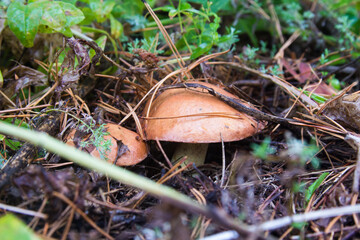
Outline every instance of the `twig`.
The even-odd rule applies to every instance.
[[[219,233],[209,236],[199,239],[200,240],[229,240],[238,239],[240,237],[238,233],[235,231],[227,231]]]
[[[25,209],[19,208],[20,207],[11,206],[1,203],[0,204],[0,209],[2,209],[13,212],[19,213],[25,215],[34,216],[39,218],[46,219],[48,216],[45,214],[38,212]]]
[[[225,183],[225,164],[226,166],[225,157],[225,148],[223,139],[221,133],[220,134],[221,141],[222,151],[222,175],[220,184],[220,188],[223,188]]]
[[[70,206],[70,207],[83,217],[85,221],[86,221],[95,229],[100,233],[106,237],[107,239],[114,240],[114,238],[109,235],[109,234],[105,232],[99,227],[80,209],[69,199],[65,196],[60,193],[56,192],[51,193],[56,197],[60,199]]]
[[[43,108],[51,106],[50,104],[43,104],[45,105],[41,105],[29,107],[18,108],[12,109],[1,110],[0,113],[1,114],[12,112],[23,111],[25,111],[37,108]]]
[[[152,17],[153,17],[159,28],[164,37],[168,44],[170,48],[177,60],[180,67],[183,68],[184,68],[185,63],[182,58],[175,45],[172,41],[166,30],[157,16],[153,11],[150,6],[146,1],[147,0],[142,0],[143,3],[149,12]]]
[[[348,133],[345,137],[345,141],[347,141],[357,152],[356,167],[355,167],[353,184],[352,189],[353,193],[359,193],[359,187],[360,169],[360,136],[357,134]]]
[[[358,61],[360,60],[360,57],[357,57],[357,58],[350,62],[341,66],[334,70],[330,72],[325,76],[323,77],[323,81],[324,81],[331,77],[331,76],[345,68],[350,66],[354,64]]]
[[[275,76],[270,75],[250,68],[244,65],[238,63],[230,62],[208,62],[205,64],[212,65],[227,65],[234,68],[243,70],[259,76],[265,79],[272,81],[272,82],[286,90],[289,94],[295,98],[297,97],[295,96],[300,96],[301,100],[308,104],[310,106],[314,108],[318,107],[318,104],[315,102],[309,97],[303,94],[302,95],[300,91],[290,84],[288,83],[284,80]]]
[[[263,112],[256,109],[251,108],[232,98],[226,96],[216,91],[210,87],[205,86],[200,83],[182,83],[184,84],[180,84],[172,85],[165,88],[201,88],[206,90],[212,95],[218,98],[237,110],[255,118],[259,120],[262,120],[274,122],[280,124],[286,125],[290,125],[291,122],[295,122],[295,120],[291,119],[284,118],[269,114]]]
[[[329,209],[325,209],[306,213],[289,216],[266,222],[263,223],[257,226],[254,226],[252,230],[261,231],[274,230],[291,224],[296,223],[306,222],[314,220],[319,219],[329,218],[338,216],[349,215],[356,213],[360,213],[360,204],[356,204],[358,205],[353,205]]]

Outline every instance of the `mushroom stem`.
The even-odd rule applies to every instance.
[[[186,165],[192,162],[193,163],[197,166],[204,164],[207,151],[208,147],[208,143],[177,143],[177,145],[174,153],[172,158],[172,162],[175,163],[180,159],[185,156],[187,156],[187,158],[183,164]]]

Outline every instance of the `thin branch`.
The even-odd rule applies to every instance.
[[[252,230],[259,231],[264,231],[273,230],[290,225],[294,223],[299,223],[312,221],[312,220],[328,218],[339,216],[350,215],[356,213],[360,213],[360,204],[356,204],[358,205],[347,206],[329,209],[325,209],[306,213],[289,216],[266,222],[263,223],[258,226],[254,226]]]

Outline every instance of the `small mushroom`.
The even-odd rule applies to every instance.
[[[110,134],[103,137],[105,141],[110,139],[111,143],[111,149],[107,157],[108,161],[119,166],[129,166],[134,165],[140,162],[147,157],[148,153],[146,145],[141,139],[138,134],[123,127],[113,124],[109,123],[105,125],[105,129]],[[66,143],[73,146],[79,145],[75,143],[79,137],[75,135],[77,134],[75,129],[70,132],[66,138]],[[94,146],[90,146],[85,148],[92,156],[96,157],[100,157],[98,150]],[[86,138],[81,137],[79,138],[87,140],[89,136],[84,137]]]
[[[188,162],[193,162],[197,165],[203,164],[205,159],[208,143],[225,142],[237,141],[253,135],[264,128],[266,123],[261,121],[257,121],[251,117],[231,107],[224,102],[211,95],[206,91],[199,90],[199,88],[178,88],[165,90],[150,104],[150,100],[146,105],[143,114],[145,117],[151,105],[148,117],[142,120],[142,125],[147,140],[156,140],[174,142],[179,142],[176,149],[173,158],[172,162],[182,156],[188,156]],[[221,88],[211,84],[201,82],[200,84],[211,88],[217,92],[237,100],[248,107],[254,108],[237,97]]]

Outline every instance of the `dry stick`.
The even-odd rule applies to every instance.
[[[60,193],[54,191],[52,194],[54,196],[60,199],[70,206],[73,209],[85,219],[91,226],[108,239],[113,240],[115,239],[109,235],[109,234],[105,232],[99,227],[80,209],[69,199],[65,196]]]
[[[136,214],[142,214],[143,212],[144,211],[125,207],[124,207],[116,205],[110,202],[107,202],[101,201],[93,197],[89,194],[86,196],[86,200],[87,200],[94,203],[110,209],[119,210],[123,212],[126,212]]]
[[[354,167],[350,167],[349,172],[348,169],[346,169],[342,172],[345,172],[340,178],[335,180],[336,181],[329,189],[324,195],[324,197],[320,200],[318,202],[315,206],[314,209],[318,209],[322,203],[323,205],[325,200],[326,201],[329,197],[330,195],[338,186],[340,184],[353,172],[355,168]],[[347,168],[349,168],[348,166]]]
[[[4,97],[13,107],[16,107],[16,104],[11,100],[10,100],[8,96],[0,90],[0,96],[1,94],[3,98]]]
[[[183,167],[180,169],[176,170],[186,159],[186,157],[185,157],[179,161],[173,166],[172,166],[170,170],[165,173],[157,182],[159,184],[161,184],[165,182],[171,178],[172,177],[176,175],[181,172],[187,168],[189,167],[187,166]],[[146,193],[132,206],[134,210],[142,201],[143,201],[148,194]]]
[[[274,57],[275,60],[279,60],[282,56],[283,57],[285,49],[287,49],[300,35],[300,31],[298,30],[294,32],[290,37],[282,46]]]
[[[12,118],[22,118],[27,117],[31,117],[34,115],[28,114],[20,114],[16,115],[10,115],[0,116],[1,119]]]
[[[357,134],[348,133],[345,138],[345,139],[357,152],[356,167],[355,167],[353,184],[352,188],[352,192],[356,194],[360,193],[359,192],[359,187],[360,169],[360,136]]]
[[[326,80],[336,73],[345,68],[354,64],[358,61],[360,60],[360,57],[357,58],[350,62],[341,66],[335,70],[329,73],[325,76],[323,78],[324,82]]]
[[[359,194],[358,193],[354,193],[351,200],[351,205],[356,205],[356,204],[358,197]],[[357,215],[355,214],[353,214],[353,217],[355,224],[359,230],[360,227],[359,224],[359,220]]]
[[[280,39],[280,42],[283,43],[284,43],[284,39],[281,28],[280,22],[275,10],[274,6],[270,0],[267,0],[268,10],[269,8],[270,12],[273,22],[275,22],[275,28]]]
[[[142,0],[142,1],[149,12],[154,19],[167,42],[171,50],[174,54],[178,62],[180,67],[183,68],[185,65],[185,63],[182,58],[176,47],[172,41],[170,37],[159,19],[155,13],[153,11],[149,5],[146,1],[147,0]]]
[[[41,105],[30,107],[17,108],[13,109],[1,110],[0,113],[1,114],[12,112],[23,111],[29,110],[37,108],[43,108],[51,106],[50,104],[43,104],[45,105]]]
[[[263,223],[257,226],[253,226],[251,230],[258,231],[262,231],[273,230],[289,225],[293,223],[307,222],[312,220],[328,218],[339,216],[355,214],[356,213],[360,213],[360,204],[356,204],[358,205],[354,205],[342,207],[328,209],[324,209],[307,213],[294,215],[281,218]]]
[[[252,0],[248,0],[248,1],[255,9],[255,10],[259,12],[259,14],[263,16],[266,20],[270,21],[271,20],[270,16],[266,13],[256,1]]]
[[[341,217],[342,216],[336,216],[336,217],[332,219],[328,225],[326,227],[324,231],[325,234],[329,234],[331,229],[334,225]]]
[[[220,188],[224,188],[225,180],[225,163],[226,165],[225,158],[225,148],[223,138],[221,132],[220,134],[221,141],[222,151],[222,175],[221,179]]]
[[[212,95],[218,98],[237,110],[255,118],[261,120],[269,121],[285,125],[291,125],[288,123],[296,121],[292,119],[288,119],[265,113],[256,109],[251,108],[246,106],[240,102],[234,99],[217,92],[211,88],[197,83],[183,83],[185,84],[180,84],[169,86],[169,88],[179,88],[183,87],[192,88],[202,88],[206,90]]]
[[[28,227],[32,228],[34,231],[38,223],[40,218],[38,217],[34,217],[28,225]],[[39,208],[37,212],[41,214],[44,209],[48,201],[48,198],[45,196],[43,199],[43,200],[40,207]]]
[[[214,65],[218,65],[222,64],[223,65],[227,65],[231,67],[243,70],[254,74],[266,79],[270,80],[277,85],[285,89],[289,94],[295,98],[297,97],[295,96],[301,96],[301,100],[308,104],[310,106],[314,108],[318,107],[318,104],[315,102],[309,97],[303,94],[302,95],[300,91],[288,83],[284,80],[275,76],[272,76],[250,68],[244,65],[238,64],[239,63],[227,62],[209,62],[205,64]],[[303,107],[306,108],[306,106]]]
[[[321,106],[317,113],[318,114],[322,113],[322,112],[331,102],[335,101],[340,98],[342,97],[354,87],[359,83],[356,82],[354,82],[342,90],[335,96],[329,100]]]
[[[71,224],[72,224],[75,211],[75,209],[73,208],[70,213],[70,215],[67,222],[64,230],[62,236],[61,240],[66,240],[69,232],[70,230]]]
[[[165,152],[161,145],[159,140],[158,139],[154,140],[156,141],[157,145],[166,161],[170,168],[173,168],[173,165]]]
[[[30,210],[24,209],[17,207],[8,205],[1,203],[0,204],[0,209],[1,209],[9,211],[14,212],[25,215],[33,216],[44,219],[47,219],[47,215],[40,212],[38,212]]]
[[[55,88],[59,85],[59,81],[56,81],[52,87],[43,95],[38,99],[34,99],[32,102],[28,104],[28,107],[35,106],[46,97],[55,90]]]

